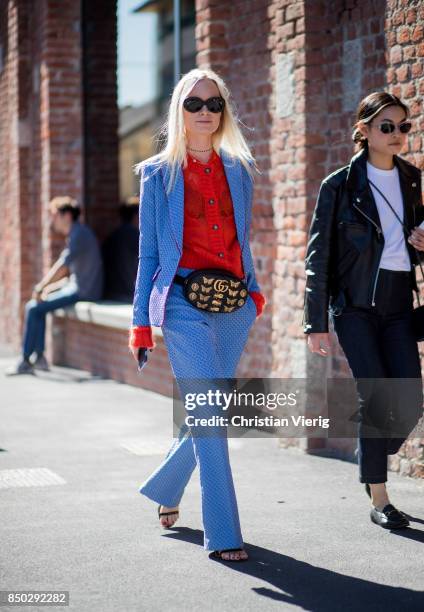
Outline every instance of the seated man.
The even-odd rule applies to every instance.
[[[54,198],[50,203],[51,229],[67,237],[66,247],[41,281],[34,286],[32,299],[25,304],[25,318],[21,360],[12,368],[5,372],[10,375],[32,373],[34,368],[48,370],[49,366],[44,355],[46,314],[55,310],[75,303],[80,300],[96,301],[101,298],[103,287],[103,266],[98,242],[92,230],[87,226],[79,222],[80,209],[75,200],[67,196]],[[34,352],[36,356],[35,361],[31,363],[30,358]]]
[[[119,211],[121,223],[106,239],[103,244],[102,249],[104,268],[104,298],[123,302],[132,303],[133,299],[138,266],[139,238],[138,224],[139,204],[138,197],[134,196],[127,199],[120,207]]]

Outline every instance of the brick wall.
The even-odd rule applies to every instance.
[[[198,67],[211,66],[226,78],[231,89],[240,116],[247,127],[245,134],[251,143],[262,174],[257,178],[251,234],[252,251],[256,264],[258,282],[269,300],[264,312],[251,331],[247,350],[243,356],[238,372],[243,376],[250,372],[257,376],[265,375],[273,368],[273,354],[269,347],[272,337],[273,302],[272,297],[272,278],[277,251],[277,237],[272,218],[272,205],[273,189],[270,181],[271,165],[270,151],[271,145],[271,117],[268,101],[272,91],[269,75],[271,56],[267,35],[269,24],[268,2],[237,1],[232,3],[200,0],[196,2],[197,14],[196,36],[198,53]],[[249,128],[256,128],[252,139]]]
[[[0,101],[0,120],[2,127],[0,131],[0,205],[1,209],[0,240],[2,255],[0,259],[0,307],[2,314],[0,336],[5,341],[10,341],[14,335],[14,330],[19,329],[19,321],[21,265],[20,230],[19,208],[16,204],[19,200],[19,169],[20,165],[19,124],[22,112],[18,95],[18,82],[20,77],[18,48],[20,40],[25,36],[16,3],[7,8],[6,3],[0,3],[0,42],[1,46]]]
[[[413,127],[405,153],[407,158],[423,170],[424,166],[423,140],[424,132],[424,122],[422,101],[424,89],[424,4],[418,0],[406,2],[399,0],[388,0],[385,24],[387,50],[386,54],[387,68],[386,78],[389,90],[403,99],[410,108]],[[424,478],[424,439],[415,438],[408,441],[403,445],[398,454],[391,459],[391,468],[404,474]],[[421,295],[423,295],[424,284],[420,282]],[[422,343],[420,356],[424,357]],[[417,278],[421,276],[418,271]]]
[[[254,357],[258,375],[285,377],[308,377],[312,384],[323,377],[349,375],[348,367],[334,337],[332,359],[322,359],[308,352],[301,327],[304,285],[304,257],[308,230],[320,182],[331,171],[348,163],[353,151],[350,137],[356,104],[370,91],[386,88],[401,96],[411,107],[414,128],[405,155],[414,163],[423,168],[421,99],[423,90],[423,6],[419,0],[341,0],[330,2],[319,0],[252,0],[228,3],[223,0],[197,0],[197,33],[198,65],[212,67],[223,75],[233,92],[243,122],[255,130],[247,133],[262,172],[256,183],[252,239],[252,245],[260,281],[269,301],[266,313],[253,332],[252,341],[258,340]],[[424,463],[423,442],[414,441],[407,444],[392,464],[393,468],[418,473]],[[330,448],[343,455],[352,456],[353,442],[349,440],[333,440]],[[308,450],[325,446],[325,441],[314,440],[305,445]]]
[[[117,210],[119,203],[117,82],[116,76],[117,62],[117,50],[116,45],[117,35],[116,0],[84,0],[81,27],[84,60],[81,85],[83,89],[84,107],[83,116],[85,137],[84,148],[84,162],[85,181],[84,200],[86,220],[96,232],[100,240],[104,239],[117,222]]]
[[[56,195],[70,194],[82,204],[84,219],[95,229],[100,240],[116,225],[118,200],[118,162],[116,56],[116,2],[63,2],[59,0],[39,0],[36,12],[32,0],[11,0],[0,4],[0,39],[2,64],[0,68],[0,116],[2,123],[0,161],[0,241],[2,245],[2,256],[0,260],[0,340],[19,350],[24,304],[30,298],[32,286],[43,276],[63,246],[63,238],[50,234],[47,203]]]
[[[89,371],[95,375],[107,377],[117,381],[145,388],[165,395],[172,396],[173,388],[173,379],[165,346],[161,337],[155,337],[156,346],[153,352],[148,354],[148,364],[140,376],[137,371],[137,366],[127,347],[128,334],[125,330],[114,329],[100,325],[90,324],[71,319],[66,319],[54,317],[53,331],[55,351],[55,363]]]
[[[314,167],[314,175],[308,175],[308,225],[314,206],[320,178],[337,168],[347,163],[353,151],[350,141],[350,127],[353,122],[355,104],[364,96],[374,90],[388,90],[397,95],[409,105],[414,127],[402,156],[424,169],[424,160],[421,151],[423,129],[421,96],[423,89],[423,26],[424,12],[422,3],[412,0],[390,0],[386,2],[346,0],[331,5],[310,0],[306,5],[306,28],[310,34],[307,40],[307,60],[312,57],[313,61],[307,63],[307,132],[317,143],[307,156],[309,167]],[[424,442],[415,439],[407,442],[398,455],[390,460],[392,468],[410,474],[424,474]],[[332,344],[334,355],[330,367],[321,364],[316,374],[321,375],[325,372],[333,376],[350,374],[346,362],[334,336]],[[330,447],[350,456],[354,444],[348,440],[332,440]],[[314,375],[316,358],[308,356],[308,373]],[[327,45],[322,45],[322,32],[325,28]]]
[[[251,241],[259,281],[269,301],[264,314],[255,324],[238,370],[240,376],[308,377],[312,383],[324,376],[349,374],[346,364],[335,342],[333,358],[325,360],[308,353],[301,327],[304,283],[304,257],[309,223],[321,178],[351,158],[350,130],[357,101],[373,89],[388,88],[410,103],[414,127],[405,156],[423,168],[422,140],[423,42],[424,8],[419,0],[242,0],[196,0],[197,17],[196,36],[199,66],[212,66],[227,79],[261,172],[256,181]],[[0,3],[0,118],[3,128],[0,132],[0,238],[3,256],[0,260],[0,338],[18,348],[24,302],[29,298],[31,287],[50,265],[62,242],[49,233],[47,207],[50,197],[66,192],[83,202],[85,217],[102,239],[115,223],[115,207],[118,201],[116,81],[116,2],[42,0],[35,12],[31,0],[12,0]],[[139,385],[126,346],[126,334],[73,322],[64,324],[62,361]],[[406,473],[422,474],[423,442],[408,442],[392,465]],[[158,349],[150,364],[151,377],[143,377],[147,387],[170,375],[164,347]],[[352,446],[347,441],[331,441],[339,453],[351,454]],[[306,443],[307,450],[325,445],[321,440]]]
[[[1,189],[0,206],[2,221],[0,232],[3,256],[0,261],[0,275],[1,339],[19,348],[24,303],[30,297],[33,284],[38,281],[52,262],[52,258],[62,244],[50,234],[47,211],[49,200],[55,195],[67,193],[82,200],[82,173],[81,90],[80,82],[81,56],[79,37],[79,3],[63,3],[58,0],[47,0],[39,3],[39,10],[33,11],[33,3],[28,0],[13,0],[0,4],[3,69],[0,76],[1,99],[0,105],[2,120],[0,164]]]

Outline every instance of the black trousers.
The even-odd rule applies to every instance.
[[[411,274],[407,272],[380,269],[377,283],[375,299],[376,306],[371,308],[356,307],[352,304],[347,305],[341,314],[332,318],[337,337],[346,357],[356,383],[359,407],[358,455],[360,472],[360,482],[381,483],[387,481],[387,456],[397,452],[422,415],[423,399],[420,359],[412,328],[411,317],[413,302]]]

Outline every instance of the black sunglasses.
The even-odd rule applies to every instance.
[[[381,123],[378,127],[383,134],[393,134],[396,129],[395,123],[387,122],[387,121]],[[412,124],[409,122],[402,122],[397,126],[399,130],[402,134],[407,134],[411,130]]]
[[[189,97],[184,100],[183,105],[186,110],[191,113],[197,113],[203,108],[204,104],[210,112],[215,113],[221,113],[224,109],[225,105],[225,101],[221,96],[217,96],[204,100],[198,97]]]

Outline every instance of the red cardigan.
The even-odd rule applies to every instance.
[[[221,268],[231,272],[241,280],[244,276],[241,251],[238,240],[231,196],[222,162],[215,150],[206,164],[187,154],[187,166],[183,169],[184,183],[184,213],[183,252],[178,266],[192,269],[209,268]],[[133,348],[143,347],[148,348],[154,347],[151,326],[139,326],[130,328],[129,346]],[[261,316],[265,303],[265,297],[260,292],[249,292],[257,308],[257,316]]]

